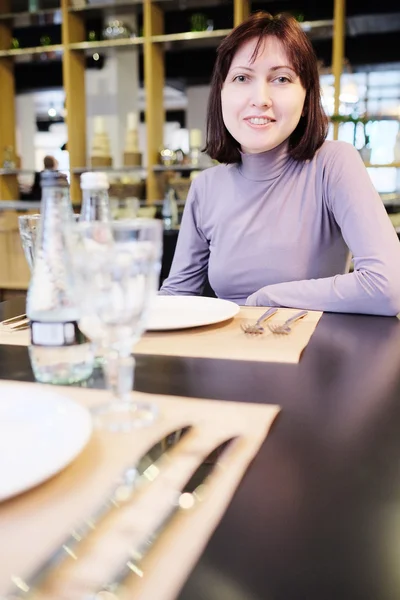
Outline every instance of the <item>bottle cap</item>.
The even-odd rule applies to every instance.
[[[82,190],[108,190],[109,186],[108,178],[106,174],[102,172],[86,172],[81,174],[80,185]]]
[[[40,183],[41,187],[68,187],[68,180],[65,174],[55,170],[45,170],[41,172]]]

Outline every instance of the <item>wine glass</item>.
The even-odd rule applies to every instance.
[[[26,215],[22,215],[18,216],[18,221],[21,243],[30,270],[32,273],[35,257],[35,250],[38,228],[40,223],[41,215],[39,214],[30,214]]]
[[[36,245],[39,229],[41,225],[41,214],[28,214],[18,216],[18,223],[21,242],[25,257],[27,261],[31,273],[33,270],[35,259]],[[73,217],[75,220],[79,220],[79,215],[74,213]]]
[[[155,219],[137,219],[103,222],[80,222],[73,225],[69,236],[75,291],[81,311],[80,329],[95,343],[100,343],[104,353],[103,368],[107,385],[114,398],[96,411],[96,421],[102,427],[116,431],[130,431],[134,428],[150,424],[156,416],[155,407],[148,403],[137,403],[132,400],[132,393],[135,361],[132,355],[133,346],[140,338],[145,329],[148,310],[158,288],[162,249],[162,222]]]

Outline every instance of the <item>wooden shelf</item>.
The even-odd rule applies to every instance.
[[[92,167],[84,167],[72,168],[72,173],[79,174],[87,172],[98,172],[111,173],[116,172],[114,173],[123,172],[142,172],[147,170],[141,166],[125,166],[117,168],[118,167]]]
[[[29,283],[30,282],[21,283],[17,283],[13,281],[4,281],[0,280],[0,290],[19,290],[24,291],[28,289]]]
[[[8,169],[0,168],[0,175],[6,176],[9,175],[28,174],[31,174],[35,172],[33,169],[16,169],[18,168],[12,169]]]
[[[382,164],[378,164],[364,163],[367,168],[400,168],[400,162],[392,162],[394,163]]]
[[[143,4],[142,0],[127,0],[119,2],[95,3],[88,4],[80,7],[69,7],[68,12],[74,13],[78,13],[82,14],[87,13],[91,16],[93,11],[101,11],[112,10],[113,12],[117,12],[123,10],[135,8],[136,9],[141,9]]]
[[[232,0],[185,0],[185,9],[190,10],[197,10],[209,8],[213,8],[217,6],[224,7],[228,10],[232,10]],[[164,12],[175,11],[182,10],[182,0],[156,0],[157,4],[162,8]]]
[[[179,171],[184,171],[188,172],[195,171],[202,171],[207,169],[211,167],[184,165],[173,165],[169,166],[159,165],[153,165],[152,170],[156,172]]]
[[[383,203],[385,207],[387,207],[400,206],[400,193],[394,192],[392,193],[384,193],[380,194]]]
[[[83,42],[72,43],[68,45],[68,48],[72,50],[93,50],[105,48],[114,48],[131,46],[138,45],[143,45],[144,41],[144,37],[135,37],[133,38],[127,38],[112,40],[87,41]]]
[[[14,19],[20,17],[33,17],[49,15],[55,14],[61,12],[61,7],[57,7],[59,8],[55,8],[41,9],[33,12],[27,11],[16,12],[4,13],[0,13],[0,20],[9,20]]]
[[[57,45],[39,46],[37,47],[23,48],[4,50],[0,50],[0,57],[9,57],[26,55],[47,53],[54,52],[63,52],[64,48],[63,44],[55,44]]]
[[[381,121],[400,121],[400,117],[393,115],[367,115],[359,118],[363,118],[366,122]],[[332,123],[337,123],[340,125],[348,124],[348,123],[357,124],[361,122],[362,121],[357,121],[357,123],[355,123],[349,116],[349,120],[340,121],[332,120],[331,116],[329,116],[329,121]]]
[[[155,35],[150,37],[150,42],[158,43],[173,42],[188,42],[196,40],[219,39],[227,36],[233,29],[223,29],[221,30],[206,31],[196,32],[187,32],[172,34]]]
[[[320,28],[329,27],[333,27],[334,22],[333,19],[327,19],[329,20],[325,20],[305,21],[300,23],[301,28],[306,32]]]
[[[318,21],[307,21],[300,23],[302,29],[308,36],[312,40],[332,38],[333,36],[333,28],[334,24],[333,20],[320,20]]]
[[[4,201],[4,200],[0,202],[0,213],[4,210],[30,211],[34,209],[39,210],[41,205],[40,201],[22,201],[24,200]]]

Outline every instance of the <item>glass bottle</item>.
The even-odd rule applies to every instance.
[[[109,186],[108,178],[105,173],[97,172],[86,172],[81,175],[80,183],[83,194],[83,197],[79,221],[111,221],[111,215],[108,192]]]
[[[99,172],[86,172],[81,175],[80,182],[80,186],[82,190],[82,204],[79,219],[80,222],[111,222],[112,218],[108,193],[109,185],[108,179],[105,173]],[[100,336],[100,324],[97,318],[93,316],[93,311],[89,301],[87,301],[81,304],[82,310],[81,319],[79,322],[79,327],[90,339],[95,357],[94,361],[95,367],[103,365],[103,354]]]
[[[162,216],[164,224],[164,229],[172,229],[178,226],[178,208],[175,194],[175,190],[171,187],[168,187],[163,201],[162,210]]]
[[[72,284],[72,274],[67,249],[68,226],[73,221],[73,214],[69,196],[69,190],[66,176],[56,171],[46,170],[41,175],[42,198],[41,203],[41,214],[35,254],[35,262],[27,297],[27,315],[30,319],[31,341],[29,352],[33,371],[36,379],[41,382],[59,384],[69,384],[87,379],[93,371],[94,358],[90,343],[78,328],[79,315]]]

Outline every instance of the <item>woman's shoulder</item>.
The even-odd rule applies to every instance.
[[[318,162],[325,164],[331,164],[337,163],[342,166],[347,164],[350,168],[355,162],[362,162],[361,158],[357,149],[351,144],[347,142],[336,140],[334,141],[330,140],[326,140],[315,154],[314,159]]]
[[[208,168],[200,172],[196,176],[193,180],[192,185],[198,189],[201,188],[206,188],[211,185],[214,186],[216,185],[221,186],[231,177],[233,172],[237,170],[237,164],[220,164],[215,166]]]

